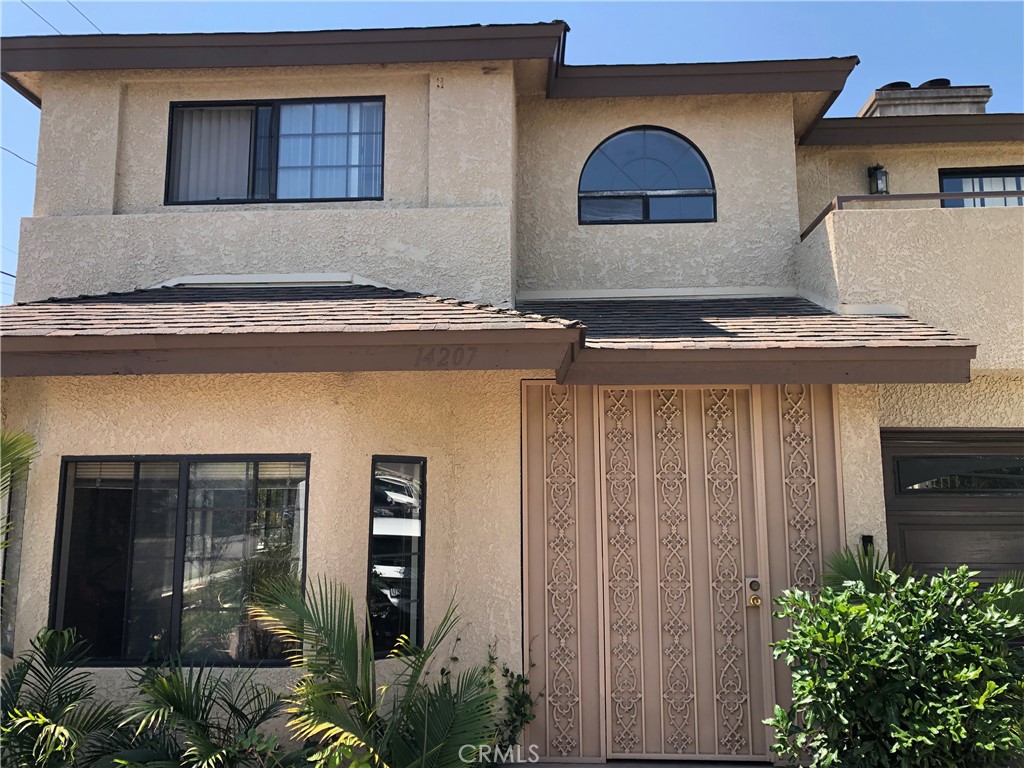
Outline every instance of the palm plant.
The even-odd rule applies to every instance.
[[[823,576],[824,587],[840,590],[849,582],[863,584],[868,593],[874,594],[885,590],[884,580],[879,578],[880,574],[892,570],[891,559],[876,551],[872,545],[862,548],[844,548],[831,553],[826,560],[826,571]],[[898,572],[899,583],[903,583],[913,575],[912,568],[906,566]]]
[[[245,766],[264,768],[294,764],[303,755],[298,752],[285,753],[277,739],[262,728],[283,710],[283,702],[271,688],[254,681],[254,670],[235,670],[231,673],[219,674],[205,667],[185,667],[177,660],[166,667],[141,670],[135,680],[140,696],[129,708],[121,724],[134,726],[134,734],[142,743],[133,753],[123,753],[119,764],[136,768],[169,768],[180,766],[191,768],[238,768]]]
[[[37,448],[35,440],[32,436],[24,432],[16,431],[0,430],[0,496],[7,496],[12,486],[27,475],[30,464],[37,454]]]
[[[377,682],[372,630],[361,631],[356,621],[353,599],[344,586],[320,578],[302,594],[294,580],[279,580],[265,585],[250,613],[285,642],[288,661],[305,673],[293,686],[289,700],[290,727],[296,737],[314,741],[319,748],[310,760],[320,768],[371,763],[392,768],[446,768],[475,758],[478,745],[493,744],[496,732],[496,696],[487,667],[470,667],[455,677],[444,668],[431,680],[432,661],[458,624],[453,603],[422,649],[414,647],[403,637],[389,655],[399,667],[388,685]]]
[[[82,767],[95,765],[101,757],[126,746],[128,739],[118,726],[123,716],[122,710],[114,705],[94,701],[96,690],[88,673],[83,668],[87,660],[88,644],[77,638],[73,629],[60,631],[44,629],[31,643],[31,649],[4,674],[0,697],[2,704],[3,766],[35,766],[42,768]]]
[[[0,430],[0,499],[8,498],[13,486],[27,475],[29,467],[37,454],[37,446],[34,438],[25,432]],[[12,524],[7,518],[6,510],[3,514],[3,522],[0,526],[0,551],[8,547],[12,530]]]

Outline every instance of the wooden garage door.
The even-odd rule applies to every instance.
[[[768,644],[785,629],[771,619],[770,598],[791,584],[812,588],[818,583],[824,553],[840,544],[841,532],[832,399],[829,387],[621,389],[524,384],[524,538],[527,650],[541,704],[526,737],[547,759],[572,761],[614,758],[769,759],[769,735],[762,722],[775,702],[788,698],[785,666],[771,662]]]
[[[888,538],[889,548],[899,566],[910,564],[922,572],[933,573],[965,564],[980,572],[982,581],[991,581],[1006,570],[1024,570],[1024,431],[912,431],[894,430],[882,432],[883,465],[885,477]]]

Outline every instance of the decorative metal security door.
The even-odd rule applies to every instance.
[[[823,555],[842,540],[832,394],[827,386],[640,389],[572,387],[524,383],[524,581],[527,640],[535,691],[544,694],[526,737],[548,760],[575,761],[628,758],[770,760],[768,731],[761,723],[775,702],[788,699],[787,669],[771,661],[769,643],[786,632],[783,624],[770,618],[770,598],[791,584],[812,589],[819,579]]]
[[[647,390],[600,389],[601,453],[605,530],[608,756],[767,755],[762,717],[765,692],[764,665],[760,648],[767,610],[759,593],[763,559],[756,507],[750,391],[729,389]]]

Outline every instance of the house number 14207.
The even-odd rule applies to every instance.
[[[462,368],[467,367],[473,362],[477,350],[476,346],[428,346],[419,348],[415,368]]]

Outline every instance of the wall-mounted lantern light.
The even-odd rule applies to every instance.
[[[889,194],[888,173],[882,165],[877,164],[867,169],[870,194]]]

